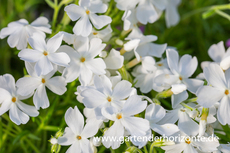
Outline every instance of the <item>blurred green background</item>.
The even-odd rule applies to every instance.
[[[181,18],[179,24],[168,29],[165,23],[164,14],[159,20],[153,24],[148,24],[145,29],[145,33],[152,34],[158,36],[157,44],[166,43],[170,46],[176,47],[179,51],[180,55],[189,54],[198,58],[199,63],[207,60],[211,60],[207,53],[208,49],[211,45],[222,41],[226,42],[230,37],[230,21],[218,15],[214,15],[207,19],[202,19],[202,13],[209,7],[213,5],[229,4],[229,0],[182,0],[182,4],[178,7]],[[48,91],[49,98],[51,105],[48,109],[42,110],[41,109],[39,117],[31,119],[26,125],[15,126],[15,124],[11,122],[7,122],[8,115],[4,114],[0,119],[0,153],[8,153],[13,152],[17,153],[26,152],[30,153],[34,152],[49,153],[51,146],[48,141],[51,135],[55,135],[56,131],[58,131],[58,127],[65,127],[64,114],[68,107],[76,105],[76,99],[74,92],[76,89],[76,81],[68,85],[68,92],[64,95],[60,97]],[[8,23],[24,18],[30,22],[34,21],[39,16],[45,16],[52,22],[53,9],[48,6],[44,0],[0,0],[0,29],[6,27]],[[12,74],[16,80],[24,75],[23,71],[24,67],[24,62],[19,59],[17,55],[19,51],[15,48],[10,48],[7,43],[7,38],[0,40],[0,75],[7,73]],[[59,12],[58,20],[60,21],[64,12],[64,5]],[[83,110],[83,105],[78,103],[77,104],[78,108]],[[201,71],[200,65],[195,74],[199,74]],[[64,147],[60,152],[65,152],[67,147]],[[31,98],[27,102],[31,104],[33,103]],[[230,13],[227,9],[226,13],[230,14]],[[101,152],[105,152],[103,147]],[[70,24],[75,25],[72,21]],[[160,152],[158,148],[156,151]],[[107,152],[111,152],[108,149]],[[116,152],[120,152],[118,149]]]

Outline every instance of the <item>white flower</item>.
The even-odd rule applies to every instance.
[[[71,145],[67,151],[69,153],[76,153],[76,151],[80,153],[81,152],[93,153],[93,151],[90,144],[90,141],[87,139],[93,136],[97,133],[97,129],[95,128],[94,127],[94,123],[92,122],[87,122],[85,126],[84,125],[84,118],[76,106],[75,107],[74,109],[70,108],[66,111],[65,116],[65,120],[68,126],[68,127],[65,128],[64,134],[63,136],[58,138],[58,144],[65,146]]]
[[[197,153],[197,148],[200,151],[207,152],[211,152],[216,151],[219,144],[218,140],[211,140],[207,137],[203,137],[199,139],[199,137],[195,138],[194,136],[191,137],[187,135],[184,134],[180,135],[179,135],[181,140],[180,141],[180,142],[174,145],[160,147],[165,150],[165,153],[182,153],[180,152],[187,153]]]
[[[139,29],[137,25],[138,21],[136,17],[136,9],[132,9],[130,10],[126,10],[123,15],[122,18],[123,22],[124,20],[124,25],[123,27],[125,31],[129,30],[130,29],[138,28]]]
[[[210,63],[209,66],[204,69],[204,74],[206,79],[211,86],[204,86],[198,89],[197,94],[196,94],[198,98],[197,101],[200,105],[206,108],[213,106],[216,102],[220,101],[220,104],[218,108],[217,117],[220,123],[224,125],[226,124],[230,124],[230,118],[227,116],[230,116],[230,110],[229,112],[230,106],[230,85],[229,81],[230,75],[230,71],[229,69],[225,71],[225,74],[219,65],[215,63]]]
[[[18,50],[25,49],[27,46],[28,38],[32,36],[35,32],[36,33],[42,36],[41,37],[45,38],[45,32],[50,34],[51,32],[50,26],[48,23],[48,19],[44,17],[40,17],[38,18],[30,24],[29,24],[27,20],[23,19],[21,19],[17,21],[12,22],[8,24],[8,27],[4,28],[0,31],[0,38],[2,39],[8,36],[9,34],[7,41],[10,47],[13,48],[16,46]]]
[[[70,66],[66,68],[63,72],[63,76],[66,78],[66,82],[71,82],[78,78],[78,76],[81,83],[81,85],[86,86],[89,84],[93,76],[93,74],[99,75],[106,74],[105,70],[106,66],[104,62],[101,58],[95,58],[105,47],[106,45],[102,43],[101,39],[97,38],[93,38],[88,42],[81,47],[76,50],[68,46],[61,46],[59,50],[59,51],[67,53],[71,59]]]
[[[188,109],[183,107],[180,105],[177,106],[177,107],[172,110],[168,111],[164,117],[159,122],[158,120],[158,124],[162,125],[163,124],[176,123],[177,120],[178,122],[178,127],[180,130],[188,135],[197,135],[199,131],[199,126],[195,121],[190,118],[188,114],[189,110]]]
[[[169,136],[179,131],[178,127],[174,124],[170,123],[162,124],[158,124],[158,122],[162,119],[163,119],[166,114],[166,113],[165,109],[162,106],[154,104],[151,104],[146,108],[145,119],[149,120],[151,129],[156,132],[162,135],[163,135]]]
[[[167,44],[157,45],[159,44],[152,43],[152,41],[156,41],[157,40],[157,36],[151,35],[144,36],[143,34],[139,33],[135,33],[135,36],[133,35],[126,38],[127,40],[131,40],[124,44],[124,48],[127,52],[128,51],[134,50],[134,53],[138,61],[139,61],[141,57],[150,56],[159,57],[160,59],[165,50],[167,46]]]
[[[129,97],[133,89],[132,88],[132,84],[129,82],[125,80],[121,81],[118,83],[112,88],[112,84],[109,78],[105,76],[103,76],[99,77],[95,75],[94,77],[94,81],[95,89],[90,88],[86,89],[82,92],[81,93],[82,98],[83,96],[83,101],[84,105],[88,108],[94,108],[95,110],[96,115],[98,118],[103,118],[101,114],[101,110],[103,107],[110,106],[117,107],[115,108],[120,109],[123,105],[123,100],[128,97]]]
[[[49,88],[51,91],[59,95],[61,95],[65,93],[67,89],[65,86],[66,86],[66,83],[64,78],[60,76],[56,76],[52,78],[51,77],[55,74],[56,70],[57,69],[55,69],[46,75],[44,75],[38,76],[34,71],[34,67],[32,64],[28,63],[26,63],[26,68],[30,76],[28,78],[28,76],[21,78],[17,81],[16,85],[18,88],[18,93],[22,95],[27,95],[34,92],[34,90],[36,90],[33,97],[33,101],[36,108],[39,109],[40,107],[44,109],[49,107],[50,103],[46,92],[46,88],[45,87]]]
[[[74,34],[70,34],[66,32],[60,31],[62,32],[58,32],[61,33],[65,36],[63,36],[63,40],[68,44],[71,45],[69,44],[73,45],[76,50],[81,49],[79,48],[84,47],[84,45],[88,45],[89,39],[88,37],[84,37],[79,35],[78,36]]]
[[[109,54],[104,60],[105,64],[106,64],[106,68],[108,69],[112,69],[114,70],[118,69],[122,67],[124,62],[124,56],[120,55],[120,52],[114,49],[112,49]]]
[[[188,94],[186,90],[187,88],[191,93],[196,93],[197,89],[203,85],[203,81],[202,80],[194,79],[190,79],[190,78],[195,71],[197,67],[198,63],[196,56],[192,58],[190,55],[185,55],[181,57],[179,62],[179,57],[178,52],[172,49],[168,49],[166,52],[167,57],[168,65],[172,73],[173,74],[164,74],[160,75],[155,79],[158,86],[164,86],[170,88],[171,85],[172,89],[171,89],[174,94],[172,96],[172,107],[175,108],[179,103],[188,98]]]
[[[95,13],[105,13],[107,9],[107,5],[102,3],[101,1],[90,1],[80,0],[79,2],[79,6],[74,4],[71,4],[65,7],[65,9],[64,9],[72,21],[74,21],[78,20],[75,25],[73,29],[73,32],[77,35],[81,35],[85,37],[89,36],[92,30],[92,24],[97,28],[98,29],[100,29],[112,22],[111,18],[109,16],[103,15],[98,15]],[[92,23],[91,25],[90,20]]]
[[[134,115],[140,113],[146,109],[147,103],[146,101],[142,101],[140,97],[136,95],[134,95],[129,97],[127,101],[125,103],[120,111],[118,110],[114,107],[104,107],[102,110],[103,117],[104,116],[110,120],[114,121],[114,124],[106,131],[105,132],[104,137],[118,138],[116,140],[120,140],[119,137],[125,136],[124,135],[124,130],[126,129],[132,137],[133,136],[142,136],[146,135],[146,134],[149,129],[149,122],[146,120],[142,118],[136,117],[134,117]],[[102,142],[106,148],[112,147],[112,149],[117,149],[120,145],[120,141],[112,141],[109,139],[108,141],[104,141]]]
[[[67,67],[70,60],[69,56],[65,53],[60,53],[62,52],[56,53],[57,50],[60,46],[62,42],[63,34],[59,33],[58,33],[47,41],[47,43],[46,43],[44,38],[40,37],[40,35],[35,34],[30,38],[28,39],[29,43],[33,49],[23,49],[23,50],[19,52],[18,56],[23,60],[29,62],[36,63],[35,66],[35,70],[38,76],[43,75],[45,75],[52,71],[54,68],[53,64],[61,66]]]
[[[166,4],[165,0],[140,0],[139,4],[136,9],[137,9],[137,14],[136,14],[138,21],[142,23],[143,24],[152,23],[154,22],[160,17],[161,11],[165,9],[165,2]]]
[[[220,65],[223,70],[227,70],[230,66],[230,61],[229,63],[230,55],[230,49],[229,47],[225,53],[225,50],[223,41],[222,41],[216,44],[214,44],[209,48],[208,53],[212,60],[216,63]],[[211,62],[207,61],[205,61],[201,63],[201,65],[203,69],[208,66]]]
[[[225,53],[224,43],[225,42],[221,41],[219,43],[211,45],[209,49],[208,50],[208,54],[213,61],[218,64],[221,64],[221,68],[225,70],[228,69],[227,63],[225,62],[227,62],[227,57],[229,57],[230,55],[230,47]],[[211,62],[209,61],[205,61],[201,63],[201,65],[202,69],[203,69],[208,66]],[[224,64],[226,63],[226,65]]]
[[[126,11],[125,10],[131,9],[136,7],[136,5],[141,1],[139,0],[134,0],[130,1],[126,0],[116,0],[114,1],[118,4],[116,5],[118,9]]]
[[[155,77],[165,72],[169,71],[168,69],[164,67],[162,61],[160,61],[157,65],[152,57],[148,56],[147,56],[143,58],[142,59],[142,65],[137,67],[133,73],[132,73],[135,77],[134,82],[136,82],[135,86],[138,87],[140,87],[141,92],[146,93],[147,93],[153,89],[153,90],[158,91],[158,92],[163,91],[164,87],[158,86],[156,85],[154,81],[155,81]]]
[[[178,5],[181,3],[181,0],[167,0],[166,5],[166,10],[165,15],[166,23],[167,27],[170,27],[175,25],[179,22],[180,18],[179,14],[177,10]]]
[[[99,38],[104,42],[108,42],[110,39],[112,35],[112,29],[110,25],[107,26],[107,27],[102,30],[99,31],[97,30],[92,29],[92,31],[90,35],[89,36],[90,39],[95,38]]]
[[[9,110],[9,114],[10,118],[14,123],[18,125],[22,124],[26,124],[29,120],[29,116],[35,117],[38,116],[39,113],[34,106],[31,106],[23,103],[20,101],[29,98],[31,95],[32,94],[24,96],[19,95],[15,86],[15,81],[12,75],[6,74],[2,76],[1,77],[0,82],[4,84],[1,85],[0,92],[0,105],[1,103],[0,110],[0,116]],[[1,88],[4,86],[6,88]]]

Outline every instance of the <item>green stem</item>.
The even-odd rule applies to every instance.
[[[149,153],[153,153],[154,147],[154,143],[152,143],[150,147],[150,149]]]
[[[31,146],[32,149],[33,147],[33,149],[36,153],[40,153],[39,149],[28,139],[26,138],[22,139],[25,140],[27,144]]]
[[[229,20],[230,20],[230,16],[226,13],[222,11],[218,10],[215,10],[216,13],[221,16]]]
[[[144,152],[147,153],[148,153],[148,151],[145,145],[144,148]]]
[[[161,92],[157,94],[155,98],[158,99],[171,97],[173,93],[171,90],[171,89],[167,90]]]
[[[182,102],[181,105],[185,107],[186,108],[190,109],[192,111],[195,109],[186,104]]]
[[[184,101],[184,103],[187,103],[185,104],[192,102],[196,102],[198,98],[199,97],[194,97],[196,98],[192,98]]]

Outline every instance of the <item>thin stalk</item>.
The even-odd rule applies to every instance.
[[[141,62],[141,60],[138,61],[136,57],[135,59],[134,59],[128,63],[127,63],[125,67],[128,69],[133,67]]]

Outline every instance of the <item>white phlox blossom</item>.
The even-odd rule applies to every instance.
[[[69,67],[68,63],[70,62],[70,58],[69,57],[66,53],[62,52],[56,52],[61,45],[63,37],[63,35],[64,34],[58,33],[47,41],[47,43],[46,43],[44,38],[43,38],[39,35],[35,34],[31,37],[28,39],[30,46],[34,49],[24,49],[19,52],[18,56],[19,56],[21,60],[23,60],[27,62],[36,63],[34,68],[38,76],[42,75],[46,75],[51,72],[54,68],[54,65],[60,65],[58,66]]]
[[[168,49],[166,52],[167,57],[168,65],[172,73],[168,74],[164,74],[160,75],[155,79],[158,86],[164,86],[169,88],[172,87],[171,90],[173,94],[171,98],[172,104],[173,109],[175,107],[184,100],[186,100],[188,97],[187,89],[191,92],[195,94],[198,88],[203,85],[203,81],[202,80],[194,79],[190,79],[190,78],[195,71],[197,67],[198,63],[196,56],[192,58],[190,55],[185,55],[181,57],[179,62],[179,57],[178,52],[172,49]]]
[[[230,124],[230,118],[227,116],[230,116],[230,90],[230,71],[229,69],[225,71],[225,74],[219,65],[215,63],[210,63],[209,66],[204,69],[204,74],[206,79],[211,86],[204,86],[199,88],[196,94],[198,98],[197,101],[200,105],[206,108],[209,108],[213,106],[216,102],[220,102],[217,113],[217,118],[219,122],[223,125],[228,124]]]
[[[205,133],[208,125],[212,123],[216,122],[216,117],[213,115],[216,115],[216,108],[213,106],[209,108],[208,114],[206,119],[204,120],[201,118],[202,117],[197,115],[195,118],[195,120],[199,122],[199,136],[203,136]],[[197,109],[199,112],[199,114],[202,114],[203,107],[199,106]],[[191,115],[190,117],[192,117]]]
[[[27,20],[23,19],[21,19],[17,21],[12,22],[8,24],[8,27],[4,28],[0,31],[0,38],[2,39],[8,36],[9,36],[7,40],[8,43],[11,48],[17,47],[18,50],[25,49],[27,46],[28,42],[28,38],[35,34],[35,33],[41,35],[41,37],[45,38],[45,33],[51,33],[50,25],[48,23],[48,19],[44,17],[40,17],[38,18],[30,24],[29,24]]]
[[[118,9],[126,11],[124,10],[127,10],[132,9],[136,7],[136,5],[141,1],[139,0],[126,1],[122,0],[116,0],[114,1],[118,4],[116,5]]]
[[[165,66],[164,68],[163,61],[161,63],[161,61],[157,63],[155,62],[154,58],[150,57],[151,56],[147,56],[142,58],[142,64],[141,66],[137,66],[132,74],[135,76],[134,82],[136,82],[135,87],[140,87],[141,92],[146,93],[150,92],[152,89],[159,92],[159,91],[163,91],[164,87],[160,86],[157,86],[154,81],[155,77],[163,73],[167,73],[167,71],[169,71]]]
[[[92,29],[92,31],[90,35],[89,36],[90,39],[95,38],[99,38],[104,42],[108,42],[112,36],[112,30],[110,25],[107,26],[107,27],[99,31],[97,30]]]
[[[78,78],[79,76],[79,80],[81,84],[81,85],[86,86],[89,84],[93,76],[93,74],[100,75],[106,74],[105,73],[106,65],[102,58],[94,58],[105,48],[106,44],[102,44],[102,40],[98,38],[94,38],[89,41],[77,49],[72,49],[74,48],[65,45],[60,47],[59,50],[60,52],[64,52],[68,54],[71,59],[69,66],[64,69],[63,74],[66,80],[66,82],[71,82]]]
[[[65,9],[64,9],[72,21],[74,21],[78,20],[75,25],[73,29],[73,31],[76,35],[80,35],[85,37],[89,36],[92,31],[92,24],[96,27],[94,28],[100,29],[109,24],[113,21],[112,20],[109,16],[103,15],[98,15],[95,13],[105,13],[108,7],[107,5],[103,3],[99,0],[89,1],[91,0],[80,0],[79,2],[79,6],[75,4],[71,4],[65,7]]]
[[[93,151],[90,144],[90,141],[87,139],[93,136],[97,133],[97,128],[95,128],[95,126],[93,122],[87,122],[84,127],[84,118],[83,116],[76,106],[74,108],[70,108],[66,111],[65,116],[65,120],[68,127],[66,127],[64,132],[63,136],[58,138],[58,144],[65,146],[71,145],[67,151],[67,153],[80,153],[84,152],[89,153],[93,153]]]
[[[166,0],[165,16],[166,22],[167,27],[175,26],[179,22],[180,18],[177,8],[178,6],[181,2],[181,0]]]
[[[214,44],[208,49],[208,54],[212,60],[216,63],[220,65],[223,70],[227,70],[230,66],[229,57],[230,59],[230,48],[227,49],[225,53],[225,51],[224,42],[222,41],[218,42],[220,43]],[[201,63],[201,66],[203,69],[208,66],[211,62],[207,61],[205,61]]]
[[[137,96],[139,95],[132,95],[134,96],[130,96],[124,104],[121,110],[116,109],[116,108],[111,106],[105,107],[102,108],[102,112],[103,116],[110,120],[114,121],[114,123],[109,129],[105,131],[104,136],[105,137],[110,137],[117,138],[117,141],[111,141],[109,138],[108,141],[104,141],[102,142],[106,148],[112,147],[112,149],[117,149],[120,145],[119,137],[125,136],[124,135],[125,128],[128,131],[131,136],[142,136],[146,135],[147,131],[149,131],[149,124],[148,120],[142,118],[136,117],[134,117],[134,115],[140,113],[146,109],[147,103],[146,101],[142,101],[140,97]]]
[[[27,62],[26,65],[27,72],[29,73],[29,76],[24,77],[19,79],[16,84],[16,85],[18,88],[18,93],[22,95],[27,95],[32,93],[35,91],[33,98],[33,102],[36,108],[39,109],[40,107],[44,109],[49,107],[50,104],[49,101],[46,91],[46,87],[56,94],[60,95],[64,94],[67,90],[66,85],[67,85],[64,78],[65,77],[59,76],[52,77],[55,73],[57,71],[56,68],[46,75],[44,75],[38,76],[34,70],[34,65],[30,63]]]
[[[151,35],[144,36],[143,34],[137,32],[136,34],[126,38],[127,40],[131,40],[124,44],[124,49],[129,52],[133,50],[136,57],[138,61],[142,58],[140,57],[151,56],[157,57],[161,58],[167,46],[167,44],[163,44],[161,45],[153,43],[152,42],[157,40],[157,36]]]
[[[161,124],[171,123],[173,124],[177,122],[178,120],[178,127],[180,130],[188,135],[197,135],[199,131],[199,125],[191,118],[190,118],[189,114],[190,110],[186,108],[181,105],[178,105],[177,107],[172,110],[167,111],[166,115],[159,121],[158,120],[158,124],[163,125]]]
[[[106,65],[106,68],[109,69],[116,70],[122,67],[124,62],[124,56],[120,55],[120,52],[114,49],[111,49],[111,50],[106,58],[104,58],[104,61]]]
[[[145,119],[146,119],[150,122],[150,126],[152,130],[162,135],[170,136],[171,135],[179,131],[178,127],[174,124],[170,123],[162,124],[158,124],[159,121],[163,119],[166,114],[166,112],[164,108],[162,106],[152,103],[146,108]]]
[[[28,105],[20,101],[26,99],[32,96],[32,94],[24,95],[26,96],[21,96],[18,92],[17,88],[15,86],[15,81],[12,75],[8,74],[4,74],[6,75],[0,76],[0,84],[1,82],[0,89],[0,116],[9,110],[9,116],[12,121],[13,122],[18,125],[22,124],[26,124],[29,120],[29,116],[35,117],[39,115],[39,113],[35,107],[33,106]]]
[[[101,109],[104,107],[110,106],[115,107],[119,110],[123,105],[124,103],[124,99],[130,96],[131,92],[133,91],[131,83],[125,80],[123,80],[119,82],[112,88],[112,84],[109,78],[105,76],[103,76],[99,77],[95,75],[94,78],[94,83],[95,89],[86,89],[80,93],[83,98],[83,104],[88,108],[93,108],[95,109],[95,113],[98,119],[103,119],[103,117],[101,113]]]
[[[218,141],[218,140],[215,139],[211,140],[207,137],[202,137],[202,139],[199,139],[197,136],[195,139],[195,135],[190,135],[190,136],[185,134],[181,132],[178,136],[180,136],[181,140],[174,145],[160,147],[165,150],[165,153],[198,153],[199,151],[204,152],[210,152],[217,151],[217,147],[220,145]]]

